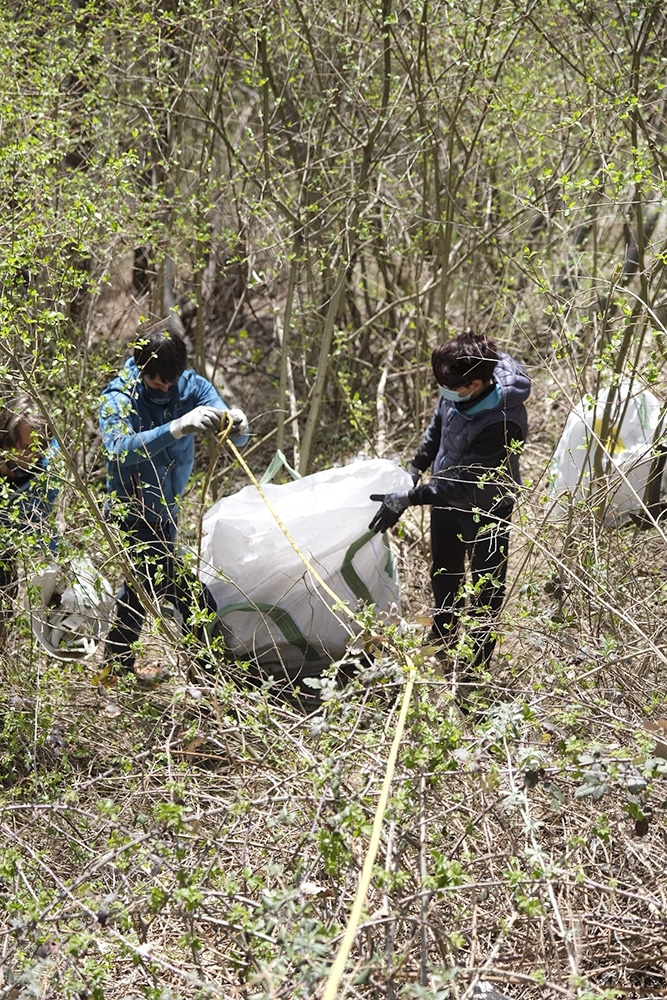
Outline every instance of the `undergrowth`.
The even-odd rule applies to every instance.
[[[96,998],[311,997],[321,989],[347,920],[364,857],[404,685],[406,652],[414,658],[418,674],[368,899],[346,976],[350,996],[464,996],[481,977],[512,995],[629,995],[664,982],[665,902],[663,890],[666,750],[647,727],[661,717],[667,696],[660,663],[631,636],[618,616],[608,615],[609,635],[591,627],[606,617],[566,584],[554,595],[549,567],[531,555],[506,615],[507,640],[493,669],[463,701],[456,697],[456,662],[445,665],[421,653],[419,628],[402,637],[390,628],[383,644],[374,628],[375,661],[343,684],[325,676],[310,714],[275,697],[270,684],[249,689],[220,675],[211,687],[194,688],[180,677],[148,695],[128,682],[110,689],[90,684],[91,668],[43,665],[36,657],[30,680],[6,664],[2,698],[2,833],[6,847],[0,863],[0,904],[9,919],[3,935],[4,997],[92,997]],[[641,533],[630,548],[635,561],[655,545],[655,538]],[[29,642],[27,633],[16,640],[19,657]],[[631,591],[641,606],[638,578]]]

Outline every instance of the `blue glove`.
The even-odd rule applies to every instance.
[[[407,494],[393,493],[386,494],[374,494],[370,496],[371,501],[381,501],[381,506],[369,525],[369,530],[376,532],[384,532],[396,524],[407,507],[412,504]]]

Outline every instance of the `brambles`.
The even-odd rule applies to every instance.
[[[143,638],[145,656],[170,662],[173,681],[147,695],[133,683],[91,685],[100,663],[57,665],[38,654],[19,606],[4,641],[0,698],[1,992],[82,999],[318,996],[345,925],[368,841],[409,654],[419,670],[370,893],[345,981],[357,997],[458,996],[488,978],[510,995],[599,997],[665,987],[663,814],[666,796],[659,721],[665,717],[665,557],[663,529],[603,531],[595,504],[580,503],[563,525],[546,522],[546,469],[568,409],[580,396],[628,377],[664,396],[664,13],[659,4],[539,4],[380,5],[128,4],[111,5],[28,4],[2,13],[0,176],[0,376],[33,395],[54,426],[62,454],[60,525],[64,557],[88,554],[116,583],[126,555],[103,513],[103,464],[96,424],[97,397],[134,334],[139,320],[178,310],[199,367],[225,380],[253,422],[250,462],[261,473],[278,443],[296,468],[331,466],[358,453],[410,456],[433,400],[429,351],[442,336],[471,324],[488,331],[529,365],[534,379],[525,494],[515,519],[509,595],[495,661],[463,703],[456,683],[466,666],[466,626],[457,655],[435,661],[420,644],[428,625],[428,534],[422,511],[409,510],[394,540],[410,629],[362,618],[374,663],[312,687],[318,711],[305,718],[253,677],[249,664],[232,664],[199,685],[186,681],[189,652],[171,618],[158,612]],[[231,491],[245,484],[237,469],[211,465],[211,449],[183,509],[183,539],[196,547],[204,486]],[[24,576],[34,561],[28,536],[17,539]]]

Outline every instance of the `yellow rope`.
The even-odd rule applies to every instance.
[[[400,743],[402,738],[415,680],[415,667],[410,657],[406,656],[409,673],[404,693],[401,710],[388,759],[383,782],[377,806],[370,840],[357,890],[344,935],[328,977],[322,1000],[335,1000],[348,957],[353,944],[370,884],[374,865],[379,847],[383,821],[388,802],[390,786],[393,778]]]
[[[391,783],[393,779],[400,744],[402,739],[415,681],[415,668],[412,659],[406,655],[406,664],[409,671],[398,721],[391,747],[376,810],[370,839],[354,901],[343,937],[328,977],[322,1000],[335,1000],[348,957],[352,948],[371,881],[372,873],[379,847],[384,817],[388,802]],[[298,556],[321,587],[339,604],[341,600],[322,578],[298,547],[259,483],[235,446],[228,438],[232,423],[228,419],[220,432],[221,446],[226,443],[250,480],[261,495],[269,510]],[[341,606],[353,620],[355,615],[347,605]]]

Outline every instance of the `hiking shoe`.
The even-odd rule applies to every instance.
[[[170,679],[171,673],[168,667],[159,665],[143,668],[140,670],[135,669],[128,672],[135,675],[137,685],[140,687],[150,689]]]
[[[103,668],[93,679],[93,684],[100,684],[104,687],[111,687],[124,677],[134,677],[138,686],[148,689],[152,688],[169,679],[171,675],[169,668],[162,666],[148,667],[138,670],[133,667],[129,668],[123,667],[118,664],[107,663]]]

